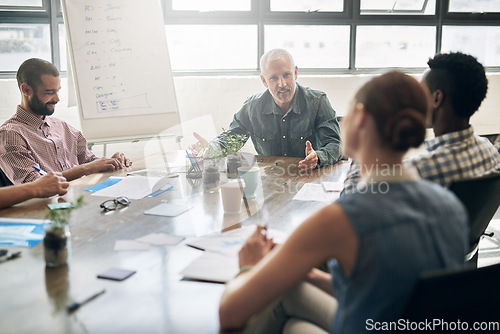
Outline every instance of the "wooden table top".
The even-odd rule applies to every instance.
[[[69,266],[53,269],[45,268],[42,242],[31,248],[2,247],[13,251],[23,251],[20,258],[0,264],[0,333],[218,333],[218,304],[225,285],[183,279],[179,272],[203,252],[185,245],[186,240],[174,246],[151,246],[148,251],[113,251],[115,240],[132,240],[151,233],[162,233],[184,236],[188,239],[266,221],[271,228],[290,233],[314,211],[327,204],[319,202],[293,201],[293,197],[305,182],[340,181],[346,174],[349,164],[345,162],[304,173],[298,173],[297,158],[271,157],[256,156],[261,179],[256,192],[256,199],[248,200],[238,215],[224,215],[220,193],[205,194],[199,181],[187,180],[184,172],[171,180],[175,188],[152,198],[135,200],[125,209],[103,213],[98,205],[107,198],[92,195],[82,190],[112,176],[125,176],[127,171],[150,167],[144,162],[135,163],[132,169],[93,175],[71,182],[69,194],[63,197],[69,202],[84,195],[84,205],[73,212],[70,224],[71,236],[71,254]],[[32,200],[0,211],[0,217],[33,218],[44,218],[47,205],[58,198]],[[164,217],[144,215],[143,211],[166,201],[173,203],[188,203],[192,209],[176,217]],[[121,282],[98,279],[96,274],[112,267],[136,270],[136,274]],[[107,292],[70,315],[66,311],[66,305],[82,300],[104,288]],[[278,166],[270,170],[277,161]]]

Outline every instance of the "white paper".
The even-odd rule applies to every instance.
[[[238,253],[245,241],[256,230],[256,225],[250,225],[223,233],[190,240],[185,244],[205,251],[203,255],[197,258],[181,271],[182,275],[187,278],[217,282],[226,282],[233,278],[239,271]],[[276,243],[283,243],[287,237],[287,234],[278,230],[268,229],[267,233],[268,237],[273,238]]]
[[[137,241],[153,245],[161,246],[166,245],[175,245],[179,243],[181,241],[185,239],[185,237],[181,236],[176,236],[163,233],[154,233],[147,235],[137,239],[134,239]]]
[[[343,189],[343,182],[321,182],[321,184],[326,192],[341,192]]]
[[[191,209],[192,207],[193,206],[188,206],[184,204],[170,203],[162,203],[150,209],[144,211],[144,214],[148,215],[152,215],[170,217],[174,217],[179,215]]]
[[[177,177],[180,175],[177,173],[169,173],[168,171],[164,170],[163,170],[142,169],[142,170],[133,171],[127,173],[127,176],[136,176],[157,177],[167,177],[172,178]]]
[[[149,250],[150,246],[149,244],[140,242],[133,240],[117,240],[116,242],[115,240],[114,250],[117,251],[142,251]]]
[[[310,201],[327,202],[333,202],[339,198],[340,194],[339,192],[326,192],[321,184],[311,183],[305,183],[302,187],[297,193],[292,200]]]
[[[239,270],[238,258],[235,253],[231,253],[212,251],[205,251],[202,255],[193,261],[179,273],[184,277],[187,278],[207,281],[224,283],[235,277]]]
[[[97,196],[112,197],[125,196],[131,199],[140,199],[148,195],[164,186],[169,182],[169,178],[139,176],[128,176],[121,181],[113,185],[93,193],[92,196]]]
[[[203,250],[209,250],[213,251],[224,252],[228,254],[232,253],[236,255],[239,250],[248,237],[255,231],[257,225],[250,225],[219,234],[211,235],[200,238],[193,239],[186,242],[189,246]],[[273,238],[274,242],[279,243],[283,243],[287,237],[287,233],[272,229],[268,229],[267,234],[269,238]]]

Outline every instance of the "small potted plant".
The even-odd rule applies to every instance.
[[[248,138],[248,135],[235,134],[231,134],[223,128],[222,139],[220,144],[221,146],[222,155],[227,157],[227,178],[238,178],[238,168],[241,167],[241,159],[239,153],[238,153],[244,145]]]
[[[58,208],[48,209],[46,218],[52,221],[45,226],[45,233],[43,242],[44,248],[44,256],[47,267],[58,267],[68,263],[71,246],[71,235],[69,229],[69,221],[72,211],[82,205],[83,201],[83,197],[79,197],[75,203],[69,203]]]

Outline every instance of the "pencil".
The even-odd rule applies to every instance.
[[[198,163],[195,158],[191,153],[186,150],[186,153],[190,161],[193,168],[198,172],[202,171],[201,170],[198,164]]]

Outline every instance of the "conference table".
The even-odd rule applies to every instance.
[[[107,199],[82,190],[114,176],[125,176],[128,172],[152,167],[142,159],[136,159],[132,168],[87,176],[71,182],[69,193],[61,198],[34,199],[0,211],[0,217],[45,219],[47,204],[62,201],[72,201],[83,195],[84,205],[73,211],[70,222],[71,240],[71,252],[69,264],[58,268],[46,268],[43,253],[43,242],[29,248],[2,247],[12,252],[21,251],[21,257],[0,264],[0,333],[219,333],[218,304],[224,288],[223,284],[183,278],[180,271],[204,252],[186,245],[187,240],[265,222],[269,228],[287,233],[291,232],[314,211],[329,203],[292,200],[305,183],[343,180],[350,164],[343,160],[336,164],[303,173],[298,170],[298,158],[255,156],[255,162],[260,168],[260,179],[256,198],[245,200],[239,214],[224,214],[220,192],[210,194],[203,192],[201,180],[186,178],[186,168],[179,167],[177,177],[170,178],[174,188],[155,197],[132,200],[130,206],[104,213],[99,204]],[[152,246],[146,251],[114,251],[116,240],[132,240],[152,233],[163,233],[187,238],[176,245]],[[187,204],[191,209],[175,217],[145,216],[144,211],[162,203]],[[135,274],[123,281],[97,279],[97,274],[109,268],[122,268],[136,270]],[[106,292],[69,315],[66,309],[70,303],[81,301],[104,288]],[[184,161],[180,151],[163,153],[171,156],[170,161]]]

